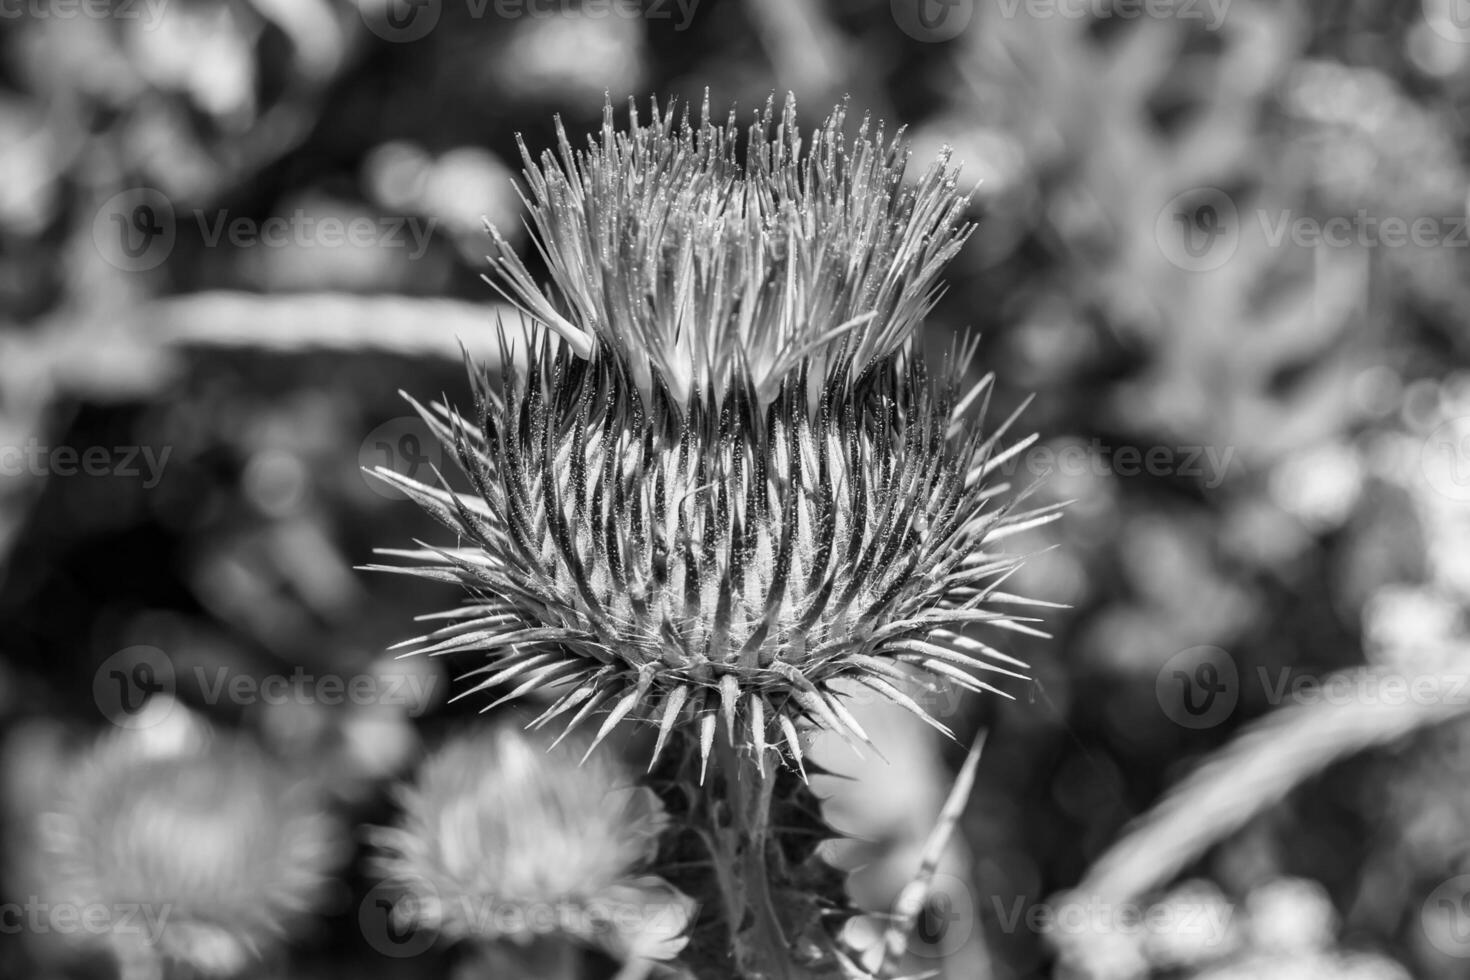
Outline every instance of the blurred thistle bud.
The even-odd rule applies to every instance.
[[[87,927],[77,935],[108,939],[127,976],[161,975],[163,962],[173,960],[211,977],[238,974],[297,929],[323,903],[343,853],[344,831],[307,782],[292,778],[244,737],[215,736],[182,748],[165,748],[131,733],[99,740],[62,779],[50,810],[41,817],[38,865],[56,905],[78,909]]]
[[[694,903],[660,878],[636,873],[654,858],[667,817],[653,792],[636,786],[624,767],[604,753],[582,765],[566,745],[548,750],[546,741],[503,726],[457,736],[425,761],[415,784],[400,788],[402,816],[396,827],[374,829],[372,836],[380,851],[376,863],[386,886],[400,893],[394,912],[401,927],[426,926],[449,938],[528,943],[537,939],[568,940],[594,947],[620,959],[669,959],[682,950]]]
[[[1005,536],[1057,517],[1055,506],[1022,512],[996,502],[1009,486],[989,478],[1032,441],[996,449],[1014,415],[988,436],[977,429],[994,387],[991,376],[965,385],[974,345],[956,347],[936,384],[910,337],[930,305],[939,268],[959,246],[962,203],[941,164],[916,186],[902,182],[902,152],[862,132],[850,147],[834,112],[803,157],[790,103],[772,140],[768,112],[752,130],[743,164],[736,158],[734,126],[673,129],[672,111],[652,125],[615,134],[608,113],[600,148],[576,158],[563,140],[563,160],[531,173],[534,219],[562,301],[557,311],[503,245],[500,266],[508,291],[563,339],[531,330],[524,369],[504,346],[500,380],[476,375],[476,411],[470,420],[445,407],[419,411],[470,478],[473,494],[379,472],[455,532],[461,547],[392,553],[419,564],[398,570],[463,585],[475,598],[417,643],[418,653],[485,652],[473,692],[513,684],[503,700],[552,688],[556,698],[537,723],[567,716],[567,730],[604,711],[594,746],[626,718],[657,725],[656,761],[675,729],[691,723],[706,765],[719,730],[762,765],[768,747],[800,767],[803,730],[819,726],[860,742],[867,738],[837,692],[844,680],[875,691],[949,733],[904,692],[910,666],[975,691],[996,689],[976,675],[1022,676],[1023,664],[968,633],[979,625],[1035,633],[1007,607],[1029,602],[999,589],[1019,561],[996,547]]]

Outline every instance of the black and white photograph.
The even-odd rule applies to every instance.
[[[1470,1],[1411,0],[0,0],[0,980],[1463,980],[1470,977]]]

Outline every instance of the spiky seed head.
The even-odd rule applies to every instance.
[[[532,235],[551,272],[549,288],[538,287],[506,240],[495,233],[497,286],[533,319],[559,333],[579,356],[601,348],[621,358],[645,398],[658,383],[681,405],[699,392],[722,398],[731,386],[751,385],[759,405],[770,400],[788,373],[804,361],[821,377],[838,339],[849,339],[848,356],[859,365],[896,351],[913,333],[936,299],[938,274],[967,236],[966,199],[956,194],[957,173],[948,166],[947,152],[915,182],[904,180],[908,151],[865,119],[854,138],[844,134],[845,109],[837,107],[804,146],[791,97],[776,118],[771,101],[752,119],[743,150],[734,109],[723,124],[713,119],[707,94],[698,123],[652,103],[652,121],[644,126],[630,100],[628,130],[617,130],[611,105],[606,106],[600,134],[578,152],[557,121],[558,149],[536,159],[523,147]]]
[[[684,946],[683,930],[692,913],[692,903],[661,879],[637,874],[654,856],[666,819],[660,802],[612,757],[602,752],[579,767],[580,749],[565,743],[548,751],[547,740],[504,726],[496,726],[453,738],[424,763],[414,785],[400,787],[401,818],[395,827],[377,828],[372,835],[380,851],[374,863],[383,876],[413,900],[402,905],[417,921],[453,938],[523,941],[549,936],[589,943],[619,957],[670,958]]]
[[[706,761],[718,733],[762,758],[769,746],[800,766],[800,728],[815,725],[866,740],[832,685],[853,680],[931,720],[902,689],[912,668],[980,690],[1023,665],[969,634],[975,625],[1028,630],[1003,604],[1023,601],[998,589],[1018,562],[996,547],[1005,535],[1055,515],[1000,506],[990,472],[1029,443],[995,450],[1011,419],[987,436],[977,428],[991,393],[991,378],[961,387],[974,347],[954,351],[938,383],[928,377],[912,335],[932,302],[939,270],[960,246],[963,202],[942,159],[915,186],[903,183],[903,151],[862,129],[846,142],[837,109],[804,152],[789,100],[772,136],[770,106],[752,128],[742,157],[733,122],[675,125],[673,110],[621,134],[607,111],[600,140],[578,155],[562,133],[560,155],[527,162],[532,216],[554,283],[544,295],[502,241],[497,264],[506,291],[549,330],[532,327],[520,352],[504,340],[500,381],[476,373],[477,402],[471,419],[442,406],[423,413],[470,479],[472,493],[382,474],[436,515],[458,537],[457,547],[406,553],[410,572],[467,586],[473,599],[412,646],[430,655],[480,650],[487,658],[464,695],[510,685],[502,701],[538,688],[557,692],[541,721],[601,719],[593,745],[627,718],[657,725],[656,758],[678,726],[691,722]]]
[[[308,784],[287,775],[248,740],[218,736],[192,748],[162,751],[134,735],[102,739],[64,777],[51,810],[43,819],[39,861],[59,899],[79,908],[142,911],[112,919],[106,936],[125,963],[156,956],[181,962],[206,975],[234,975],[278,942],[325,898],[337,865],[343,857],[344,830]]]

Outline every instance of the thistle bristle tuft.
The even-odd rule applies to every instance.
[[[759,404],[770,400],[791,370],[808,358],[821,375],[840,340],[850,340],[849,360],[859,368],[898,349],[910,338],[937,298],[938,275],[968,236],[967,198],[956,193],[957,175],[945,153],[915,180],[904,180],[909,156],[902,142],[864,119],[854,136],[845,135],[846,108],[836,107],[804,146],[791,97],[776,114],[773,100],[755,114],[743,141],[733,108],[723,123],[712,117],[707,96],[697,123],[671,105],[644,123],[630,99],[627,130],[619,130],[609,101],[600,130],[578,151],[558,122],[558,148],[535,158],[522,146],[531,229],[551,275],[549,288],[539,287],[505,239],[495,234],[492,284],[534,320],[562,337],[579,357],[598,347],[622,357],[645,398],[660,384],[681,404],[700,391],[719,397],[748,379]]]

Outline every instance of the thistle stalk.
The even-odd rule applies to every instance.
[[[815,865],[806,863],[811,854],[793,846],[792,831],[813,841],[836,833],[817,822],[816,804],[804,782],[777,766],[760,764],[749,750],[722,740],[714,748],[702,783],[698,782],[701,759],[696,746],[688,745],[677,753],[682,759],[669,777],[690,799],[690,808],[680,819],[698,846],[692,850],[700,866],[710,868],[698,889],[706,900],[701,917],[711,926],[685,956],[700,978],[737,977],[743,980],[828,980],[843,976],[823,920],[846,907],[840,876],[830,872],[814,874]],[[805,810],[812,827],[790,827],[790,815]]]
[[[728,831],[717,830],[714,838],[721,853],[715,859],[739,871],[732,877],[734,886],[725,920],[731,924],[731,939],[737,968],[743,977],[777,980],[806,980],[818,976],[793,960],[790,945],[779,924],[770,887],[771,809],[776,780],[774,770],[769,771],[755,758],[730,745],[722,744],[716,757],[720,777],[711,788],[724,784],[724,800],[732,818]],[[740,925],[749,920],[751,928],[742,932]]]

